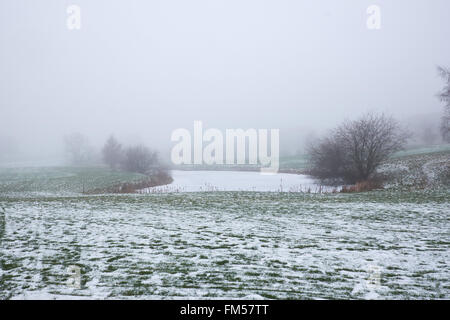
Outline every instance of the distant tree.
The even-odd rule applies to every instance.
[[[117,169],[121,162],[123,157],[123,152],[121,144],[115,139],[113,135],[111,135],[106,142],[102,150],[103,162],[110,166],[111,169]]]
[[[309,152],[311,168],[311,174],[321,179],[338,179],[348,183],[353,183],[367,180],[373,178],[378,166],[393,153],[399,150],[404,146],[407,136],[406,132],[402,130],[397,122],[393,119],[384,115],[368,114],[356,120],[345,122],[332,131],[329,136],[316,142],[309,147]]]
[[[420,137],[423,143],[427,144],[425,145],[430,145],[436,143],[439,139],[439,133],[435,127],[428,125],[426,125],[422,127],[421,137],[420,135]]]
[[[138,146],[128,147],[124,154],[124,158],[122,164],[124,170],[127,171],[140,173],[145,174],[149,174],[154,168],[158,167],[158,159],[157,152],[153,151],[145,146],[139,145]]]
[[[450,70],[446,68],[442,67],[438,67],[438,71],[440,76],[444,79],[445,83],[444,87],[438,95],[441,101],[445,103],[443,116],[442,116],[440,129],[442,137],[445,142],[450,142]]]
[[[93,156],[93,152],[88,140],[85,136],[80,133],[73,133],[65,136],[64,139],[65,151],[69,157],[70,161],[73,165],[82,165],[87,163],[91,161]]]

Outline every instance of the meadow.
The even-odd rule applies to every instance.
[[[0,299],[161,299],[196,298],[303,299],[450,299],[450,218],[449,189],[444,184],[413,188],[409,183],[393,183],[388,189],[352,194],[334,193],[313,194],[296,192],[199,192],[151,194],[115,194],[85,195],[80,190],[89,187],[96,188],[120,181],[134,181],[142,177],[95,168],[2,169],[0,173]],[[391,161],[389,168],[416,168],[430,167],[429,161],[415,154]],[[80,285],[76,288],[69,282],[74,266],[80,270]],[[433,160],[438,168],[448,163],[448,154],[440,152]],[[425,170],[424,177],[435,177]]]

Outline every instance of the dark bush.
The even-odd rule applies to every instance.
[[[159,166],[158,161],[158,157],[157,152],[153,151],[148,148],[144,146],[139,145],[137,146],[130,147],[125,150],[124,157],[122,164],[123,170],[133,172],[150,175],[152,171],[157,170]]]
[[[309,147],[310,165],[310,174],[322,180],[337,180],[346,183],[356,183],[373,179],[378,166],[384,161],[393,153],[401,149],[406,141],[407,135],[393,118],[382,115],[368,114],[357,120],[351,121],[347,121],[329,133],[329,136],[314,143]]]

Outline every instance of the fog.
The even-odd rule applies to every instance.
[[[442,105],[436,97],[443,84],[436,71],[436,65],[450,66],[450,4],[448,0],[309,1],[287,0],[235,0],[103,1],[97,0],[45,1],[1,0],[0,5],[0,157],[3,161],[35,160],[62,161],[63,136],[77,131],[86,135],[94,147],[99,148],[112,132],[122,143],[142,143],[159,150],[166,156],[173,144],[170,140],[171,132],[178,128],[192,129],[194,120],[201,120],[206,128],[280,128],[281,154],[296,153],[308,137],[318,135],[346,118],[352,118],[368,111],[386,112],[414,127],[424,118],[429,119],[427,124],[437,122],[442,111]],[[66,8],[73,3],[81,8],[81,30],[68,30]],[[370,30],[367,26],[367,7],[376,3],[381,9],[381,30]]]

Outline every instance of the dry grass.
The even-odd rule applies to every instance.
[[[377,180],[373,179],[375,180],[369,180],[358,182],[354,185],[348,186],[343,186],[340,192],[344,193],[363,192],[379,189],[383,189],[383,184],[381,180]]]

